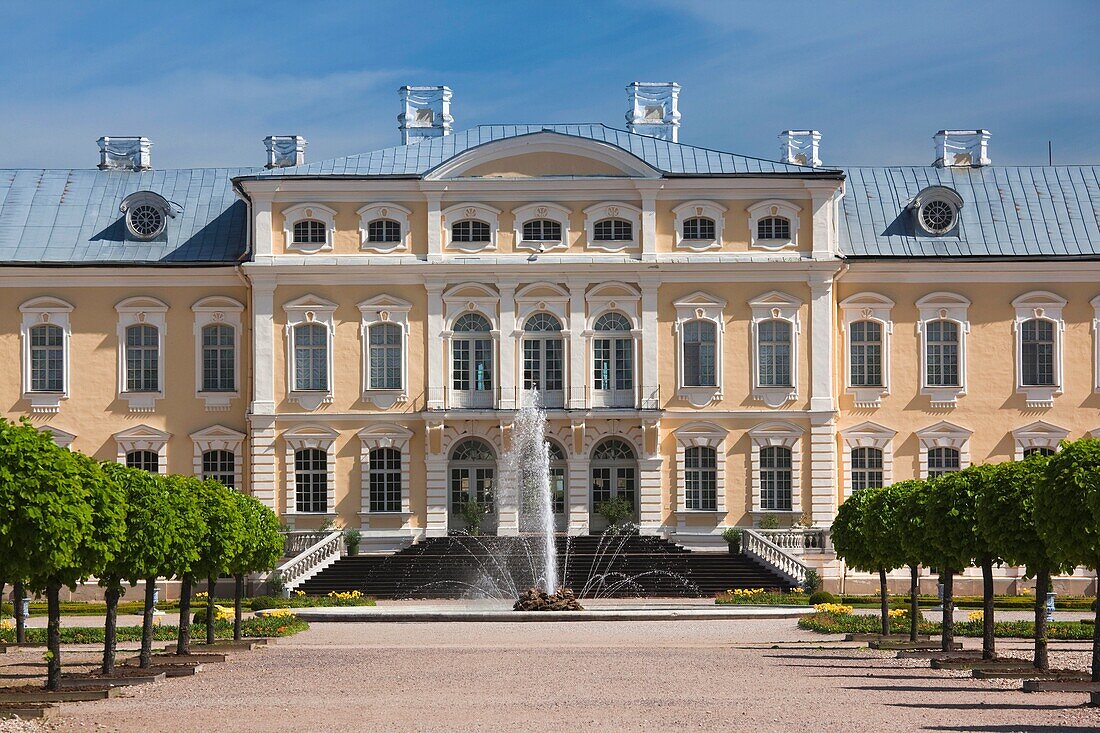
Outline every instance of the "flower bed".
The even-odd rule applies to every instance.
[[[276,608],[300,608],[346,606],[375,606],[376,602],[373,597],[365,596],[358,590],[346,592],[331,592],[324,596],[309,596],[300,591],[295,592],[290,598],[286,598],[271,596],[258,596],[251,599],[249,605],[252,611]]]
[[[244,619],[242,623],[242,635],[246,637],[270,637],[289,636],[308,629],[307,623],[288,611],[284,614],[259,618]],[[68,644],[102,644],[104,640],[104,631],[102,627],[62,627],[60,630],[61,642]],[[153,628],[153,637],[155,641],[171,641],[177,638],[178,629],[175,625],[157,624]],[[117,628],[118,642],[132,642],[141,641],[141,626],[122,626]],[[220,620],[215,622],[215,637],[221,639],[233,638],[233,624],[229,621]],[[46,640],[46,628],[28,628],[26,632],[27,642],[34,644],[44,644]],[[14,643],[14,629],[0,629],[0,642]]]
[[[881,628],[881,618],[876,615],[858,615],[821,610],[799,619],[798,626],[803,629],[827,634],[878,633]],[[1048,623],[1048,638],[1063,640],[1091,640],[1093,625],[1076,621],[1056,621]],[[1005,638],[1034,638],[1034,623],[1030,621],[999,621],[994,624],[995,636]],[[965,637],[980,637],[984,634],[982,620],[955,622],[954,635]],[[903,614],[896,616],[891,612],[890,633],[904,634],[909,632],[909,622],[907,616]],[[918,630],[920,634],[937,635],[941,632],[941,624],[922,620],[918,621]]]
[[[785,592],[775,589],[754,588],[756,589],[732,589],[717,595],[715,601],[718,605],[807,605],[808,601],[801,589],[797,589],[790,592]]]

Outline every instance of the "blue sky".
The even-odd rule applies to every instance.
[[[96,163],[95,139],[103,134],[145,134],[153,140],[154,167],[262,164],[264,135],[300,133],[309,139],[308,160],[318,160],[397,144],[398,86],[406,83],[451,85],[456,128],[496,122],[600,122],[623,127],[627,83],[635,79],[681,83],[682,142],[774,159],[780,129],[809,126],[822,131],[825,163],[872,164],[931,162],[933,132],[944,127],[985,127],[993,132],[991,151],[995,164],[1043,164],[1048,139],[1053,141],[1055,163],[1100,162],[1100,0],[1025,2],[709,2],[705,0],[544,0],[540,2],[287,2],[59,3],[5,2],[5,44],[0,56],[0,134],[10,142],[0,153],[0,167],[90,167]]]

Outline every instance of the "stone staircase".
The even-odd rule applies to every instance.
[[[357,590],[378,598],[418,598],[511,597],[535,583],[533,568],[540,566],[541,540],[533,537],[478,537],[456,536],[428,539],[388,556],[350,556],[341,558],[299,586],[307,594],[320,595],[335,591]],[[608,597],[705,597],[732,588],[790,588],[790,580],[748,557],[721,552],[694,552],[655,536],[628,535],[557,537],[558,563],[563,585],[582,595]]]

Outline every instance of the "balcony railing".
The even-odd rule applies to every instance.
[[[829,533],[827,529],[821,528],[756,529],[752,530],[759,534],[778,547],[801,554],[807,551],[818,552],[829,549]]]
[[[742,530],[741,544],[742,553],[773,569],[794,584],[801,586],[806,580],[808,569],[807,565],[797,558],[788,550],[779,546],[763,534],[761,530],[746,528]]]

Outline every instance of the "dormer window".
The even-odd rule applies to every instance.
[[[324,223],[316,220],[305,220],[294,223],[293,231],[293,245],[313,245],[326,243],[326,228]]]
[[[932,186],[922,191],[914,200],[911,205],[914,211],[917,226],[920,231],[926,234],[936,236],[947,234],[958,227],[959,213],[963,203],[962,198],[952,189],[942,186]]]
[[[601,242],[608,242],[633,241],[633,230],[632,223],[624,219],[616,218],[608,218],[595,223],[594,228],[594,240]]]
[[[377,219],[368,223],[367,242],[372,243],[399,243],[401,240],[401,223],[390,219]]]
[[[760,240],[790,240],[790,221],[782,217],[772,216],[761,219],[758,225],[757,235]]]
[[[287,250],[309,253],[332,249],[335,232],[335,210],[321,204],[307,203],[294,206],[284,210],[284,232]]]
[[[547,243],[560,243],[562,240],[562,228],[560,223],[547,219],[537,219],[524,223],[523,228],[523,242]]]
[[[702,240],[711,241],[715,239],[716,226],[713,219],[706,217],[696,217],[685,220],[683,226],[683,238],[686,240]]]
[[[748,207],[750,243],[752,247],[775,251],[790,247],[797,247],[800,222],[799,214],[800,208],[789,201],[774,199],[756,203]]]
[[[127,228],[131,237],[144,241],[155,239],[163,233],[166,227],[167,218],[174,217],[175,213],[168,201],[158,194],[150,191],[138,191],[126,197],[120,205],[120,211],[124,213]]]
[[[477,220],[464,220],[455,223],[452,228],[452,233],[451,240],[454,242],[477,243],[487,243],[491,242],[491,232],[489,224],[483,221]]]

